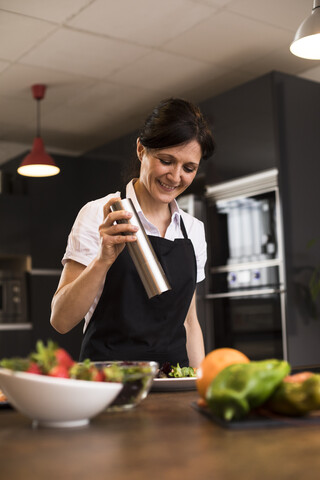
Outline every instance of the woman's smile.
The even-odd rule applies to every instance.
[[[179,185],[175,186],[172,186],[165,183],[160,180],[158,180],[158,181],[162,188],[168,191],[169,192],[173,191],[174,190],[179,187]]]

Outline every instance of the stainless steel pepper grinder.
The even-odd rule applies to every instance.
[[[111,210],[114,211],[125,210],[132,213],[132,217],[127,220],[122,220],[118,223],[129,223],[139,227],[139,229],[135,234],[137,238],[136,242],[131,243],[127,243],[127,247],[149,298],[149,299],[172,289],[168,281],[161,265],[157,257],[141,222],[139,218],[136,210],[130,198],[126,198],[116,202],[111,206]]]

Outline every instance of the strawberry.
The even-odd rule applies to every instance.
[[[26,372],[31,373],[38,374],[42,375],[42,372],[39,366],[35,362],[31,362],[28,367],[26,371]]]
[[[53,367],[52,367],[48,373],[49,376],[55,377],[66,378],[70,378],[69,372],[67,367],[63,365],[57,365]]]
[[[52,368],[60,365],[64,367],[68,370],[74,363],[74,361],[66,350],[57,346],[53,341],[49,340],[47,346],[40,340],[38,340],[36,346],[36,351],[30,355],[31,361],[32,361],[38,364],[44,374],[49,374]]]
[[[57,348],[54,353],[57,363],[57,365],[66,367],[68,369],[75,363],[71,356],[69,354],[66,350],[62,348]]]
[[[103,371],[96,369],[98,370],[93,370],[92,375],[92,381],[102,382],[105,381],[105,376]]]

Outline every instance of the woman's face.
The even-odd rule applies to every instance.
[[[182,145],[162,149],[150,150],[146,150],[142,145],[138,138],[137,145],[137,152],[141,165],[139,181],[147,190],[154,200],[164,203],[169,203],[184,191],[192,182],[197,172],[200,163],[201,155],[201,148],[198,142],[194,140]]]

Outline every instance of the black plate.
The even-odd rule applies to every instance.
[[[320,411],[313,412],[307,416],[301,417],[289,417],[277,415],[266,411],[253,412],[245,418],[237,421],[226,421],[216,416],[206,407],[200,407],[196,402],[192,402],[192,407],[199,412],[204,415],[216,424],[224,428],[238,430],[245,429],[266,428],[295,427],[320,424]]]

